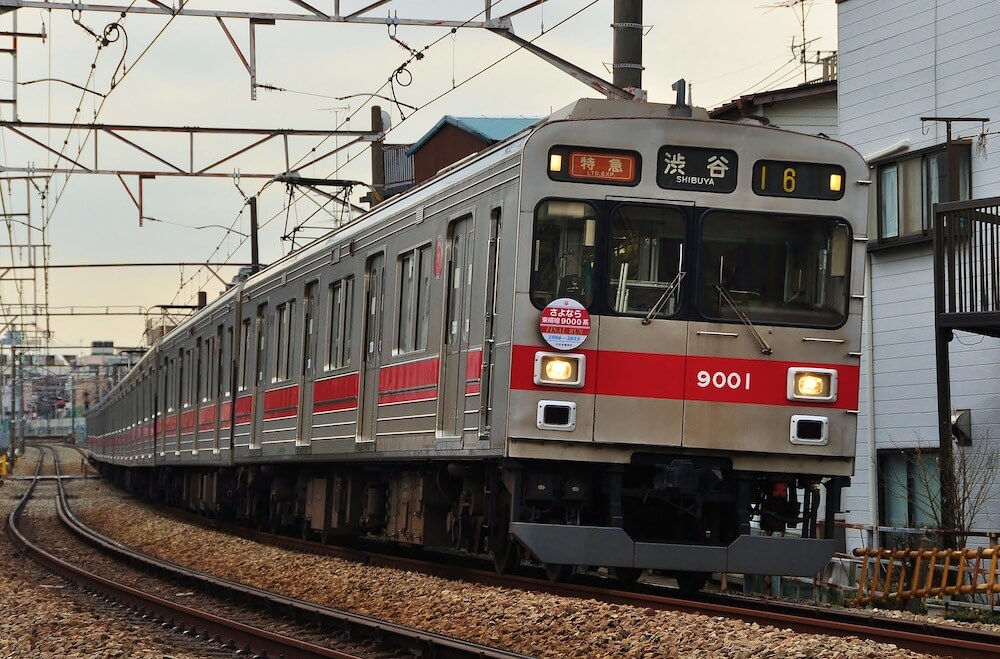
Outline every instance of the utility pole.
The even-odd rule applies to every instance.
[[[642,15],[642,0],[615,0],[613,30],[613,84],[621,88],[638,90],[642,89],[642,38],[643,34]]]
[[[380,137],[384,132],[385,128],[382,116],[382,110],[380,106],[376,105],[371,108],[372,132],[380,135],[378,139],[372,142],[371,149],[372,191],[369,195],[370,207],[374,207],[385,194],[384,138]]]
[[[260,269],[260,265],[258,239],[258,228],[257,199],[255,195],[249,198],[250,212],[250,229],[251,251],[251,265],[252,273],[257,273]]]
[[[935,244],[934,249],[935,355],[939,441],[938,463],[941,504],[941,516],[940,523],[944,531],[953,531],[958,528],[955,506],[958,496],[954,465],[950,378],[950,357],[948,343],[953,339],[953,332],[950,328],[942,327],[941,318],[946,311],[944,286],[945,278],[945,244]],[[921,117],[921,121],[944,122],[946,130],[947,180],[946,199],[941,201],[957,201],[961,198],[959,156],[957,147],[952,138],[952,122],[988,122],[990,118]],[[955,537],[946,533],[943,539],[946,548],[954,548]],[[941,235],[941,231],[935,231],[935,239]]]
[[[10,438],[9,455],[12,460],[16,457],[17,435],[17,373],[16,347],[12,343],[11,348],[11,408],[10,431]]]

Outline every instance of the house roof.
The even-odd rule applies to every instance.
[[[785,101],[800,98],[819,96],[825,94],[837,94],[837,80],[829,80],[797,85],[792,87],[755,93],[743,96],[710,111],[711,118],[723,118],[727,113],[739,112],[744,108],[761,106],[780,101]]]
[[[406,154],[411,156],[436,134],[446,124],[452,125],[481,139],[489,144],[500,141],[539,121],[538,117],[457,117],[446,114],[437,124],[415,143],[407,149]]]

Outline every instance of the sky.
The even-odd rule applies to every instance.
[[[0,16],[0,31],[17,31],[46,34],[46,39],[19,37],[16,60],[0,53],[0,98],[11,98],[15,77],[18,121],[174,126],[369,130],[372,92],[388,97],[374,101],[390,114],[389,143],[416,141],[444,115],[539,117],[596,92],[527,52],[514,52],[514,43],[482,29],[409,26],[326,24],[285,21],[256,27],[257,82],[283,91],[260,89],[251,101],[249,75],[216,19],[22,9]],[[245,177],[160,177],[143,183],[143,221],[124,184],[138,197],[136,179],[77,172],[20,182],[1,179],[24,174],[0,171],[0,196],[8,235],[0,243],[26,244],[28,212],[35,243],[48,243],[49,263],[250,262],[248,196],[258,196],[261,261],[272,262],[293,248],[282,236],[303,222],[308,228],[299,235],[317,237],[340,217],[320,209],[321,199],[296,193],[291,199],[283,185]],[[802,42],[801,8],[795,0],[645,0],[643,12],[643,86],[652,102],[673,102],[673,82],[686,78],[695,105],[711,108],[749,92],[787,87],[803,82],[803,71],[791,49]],[[31,281],[15,282],[29,271],[7,271],[0,280],[3,305],[49,303],[52,316],[30,320],[51,333],[50,351],[70,354],[98,339],[118,346],[141,346],[146,318],[157,319],[156,304],[194,304],[199,289],[214,300],[237,271],[229,265],[211,273],[192,266],[161,268],[53,269]],[[550,0],[513,18],[514,33],[594,74],[611,81],[613,0]],[[289,160],[303,177],[370,180],[367,146],[349,148],[310,167],[295,167],[347,140],[304,137],[289,140]],[[204,166],[256,140],[250,137],[196,137],[193,150],[184,134],[128,134],[138,144],[172,161]],[[481,20],[486,0],[453,0],[447,3],[394,0],[371,11],[367,16],[469,21]],[[808,55],[836,50],[836,6],[834,0],[805,1]],[[0,167],[53,167],[57,156],[5,129],[0,133]],[[48,129],[27,134],[89,167],[94,167],[94,138],[79,130]],[[286,169],[285,156],[277,142],[214,170],[223,173],[281,173]],[[104,135],[97,143],[98,167],[109,169],[150,169],[153,161]],[[304,13],[288,0],[239,2],[240,10]],[[230,18],[224,22],[244,54],[248,54],[248,21]],[[28,261],[27,248],[1,247],[0,268]],[[190,0],[187,8],[232,11],[235,4],[216,0]],[[68,307],[92,313],[153,311],[147,316],[63,316]],[[527,0],[493,0],[494,17],[531,3]],[[371,4],[371,0],[339,0],[342,16]],[[4,307],[0,323],[16,322],[17,307]],[[313,6],[333,14],[333,0],[313,0]],[[11,104],[2,104],[0,116],[14,120]],[[0,36],[0,48],[10,48],[12,40]],[[151,7],[145,0],[133,0],[131,6]]]

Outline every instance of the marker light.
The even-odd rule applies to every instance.
[[[842,174],[834,173],[830,174],[829,187],[831,192],[840,192],[842,188]]]
[[[561,154],[557,153],[550,154],[549,169],[552,172],[562,172],[563,157]]]
[[[835,402],[837,394],[837,371],[830,369],[789,368],[788,372],[787,385],[787,396],[789,400],[801,401]]]
[[[579,388],[585,385],[585,355],[558,353],[549,353],[539,352],[535,354],[534,367],[534,384],[539,385],[550,385]]]

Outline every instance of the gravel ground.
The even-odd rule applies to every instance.
[[[366,566],[334,558],[308,555],[262,545],[166,519],[102,483],[77,481],[72,486],[74,512],[98,531],[157,556],[229,579],[329,606],[540,657],[745,657],[824,658],[925,657],[896,647],[860,639],[811,635],[718,617],[635,608],[529,592],[474,585],[409,572]]]
[[[41,569],[32,561],[19,555],[5,534],[0,539],[0,569],[4,575],[0,598],[0,659],[81,659],[85,658],[144,659],[155,658],[198,659],[199,655],[180,652],[161,636],[156,635],[151,627],[132,622],[127,616],[110,614],[107,609],[95,609],[92,598]],[[9,515],[27,488],[27,482],[5,480],[0,487],[0,512],[5,527]],[[28,476],[34,473],[37,451],[30,450],[16,466],[14,476]],[[79,474],[79,458],[64,464],[64,469]]]

